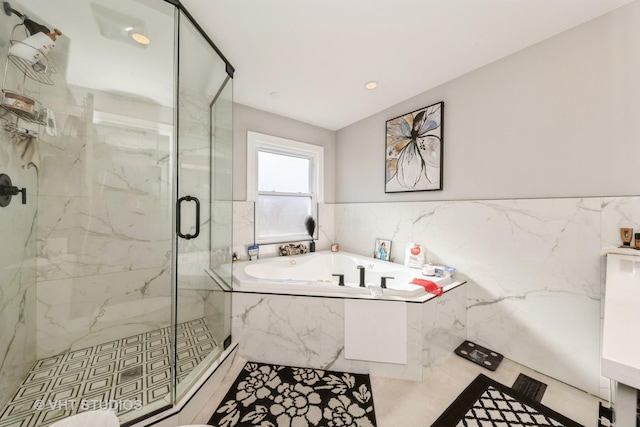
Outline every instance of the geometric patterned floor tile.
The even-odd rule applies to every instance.
[[[63,418],[86,410],[99,409],[110,402],[118,402],[117,415],[123,415],[166,397],[172,388],[170,357],[173,351],[170,345],[170,328],[160,329],[38,360],[34,365],[5,407],[0,409],[0,427],[45,427]],[[176,377],[179,384],[218,345],[206,322],[204,318],[178,324],[176,328]]]
[[[170,361],[168,355],[167,357],[153,360],[148,362],[147,367],[147,372],[150,373],[155,372],[159,370],[168,370],[170,367]]]
[[[35,363],[34,367],[32,370],[34,371],[47,368],[56,365],[58,365],[63,361],[64,355],[57,355],[55,356],[39,360]]]
[[[33,412],[31,412],[23,417],[17,418],[8,418],[3,421],[0,418],[0,427],[29,427],[37,425],[36,421],[38,414]]]

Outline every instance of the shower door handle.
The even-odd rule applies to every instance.
[[[187,240],[195,238],[199,236],[200,230],[200,201],[196,197],[190,196],[185,196],[178,199],[177,203],[176,216],[176,228],[178,236],[182,238]],[[196,225],[195,234],[183,234],[181,231],[181,208],[183,202],[191,202],[191,201],[195,202],[196,206]]]

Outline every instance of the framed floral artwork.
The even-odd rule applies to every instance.
[[[386,158],[385,193],[442,190],[443,164],[443,119],[444,102],[440,102],[386,121]]]

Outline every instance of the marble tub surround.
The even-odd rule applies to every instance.
[[[406,303],[407,313],[407,364],[396,364],[346,359],[344,354],[345,342],[345,300],[341,298],[307,297],[301,296],[242,293],[234,293],[232,303],[232,330],[234,341],[238,342],[238,353],[241,357],[262,362],[367,373],[380,376],[418,380],[431,371],[466,338],[466,309],[467,289],[463,284],[441,296],[422,303]]]
[[[233,201],[233,251],[237,253],[241,260],[248,260],[247,246],[253,244],[255,240],[255,223],[254,202],[248,201]],[[318,207],[317,230],[316,251],[328,250],[334,241],[334,204],[320,203]],[[278,256],[278,248],[282,244],[260,244],[260,257],[267,257]],[[286,242],[289,243],[300,243],[305,244],[308,248],[309,241],[302,241],[300,242]]]
[[[335,238],[344,250],[362,254],[371,253],[376,237],[392,239],[392,259],[402,263],[406,246],[413,241],[426,247],[428,262],[455,266],[458,270],[457,276],[467,278],[467,338],[501,353],[517,362],[596,395],[600,393],[599,357],[600,272],[601,220],[604,216],[600,198],[577,198],[573,199],[547,199],[339,204],[335,206]]]

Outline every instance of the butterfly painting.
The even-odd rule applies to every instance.
[[[386,160],[385,193],[436,190],[442,190],[443,117],[444,102],[440,102],[419,110],[397,117],[386,122]]]

